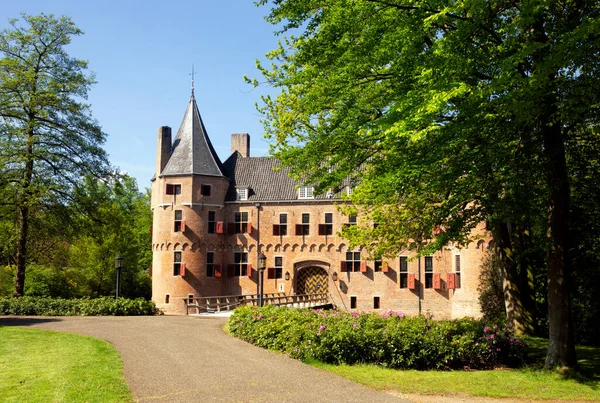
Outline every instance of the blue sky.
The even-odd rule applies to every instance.
[[[22,12],[33,14],[43,13],[69,16],[85,34],[74,39],[68,50],[71,56],[89,61],[89,70],[96,74],[97,83],[90,92],[88,101],[92,106],[92,113],[108,135],[105,146],[112,164],[135,177],[141,190],[149,185],[155,168],[156,138],[157,128],[164,125],[173,127],[173,136],[180,125],[190,95],[191,79],[191,64],[195,65],[195,93],[199,109],[211,140],[222,160],[229,156],[231,132],[248,132],[251,136],[251,156],[268,155],[268,145],[262,138],[262,127],[254,105],[269,88],[253,88],[242,80],[243,75],[258,77],[255,60],[264,58],[265,53],[276,47],[275,27],[265,22],[264,17],[270,10],[266,7],[255,7],[252,0],[189,1],[115,0],[90,1],[80,0],[24,0],[3,2],[0,14],[0,29],[8,28],[8,19],[20,16]]]

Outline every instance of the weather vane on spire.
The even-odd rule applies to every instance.
[[[192,64],[192,71],[190,75],[192,76],[192,87],[191,85],[192,96],[194,93],[194,64]]]

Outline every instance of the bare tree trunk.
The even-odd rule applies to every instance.
[[[34,142],[33,138],[34,132],[32,126],[32,120],[30,120],[30,125],[26,133],[27,137],[26,162],[23,177],[23,191],[21,197],[19,208],[19,224],[17,238],[16,270],[14,296],[19,297],[24,295],[25,276],[27,253],[27,241],[29,226],[29,207],[32,198],[31,193],[31,184],[33,176],[34,160],[33,152]]]
[[[570,192],[565,152],[564,134],[558,121],[551,125],[546,125],[543,129],[544,133],[544,148],[548,161],[547,181],[549,192],[548,221],[547,238],[549,246],[548,253],[548,303],[549,345],[545,363],[546,367],[566,366],[575,368],[577,364],[574,345],[574,337],[573,324],[570,311],[569,280],[566,237],[568,229],[568,219],[570,196]]]
[[[25,273],[26,265],[27,243],[27,238],[29,223],[29,210],[27,206],[21,206],[19,209],[19,217],[17,249],[16,258],[16,271],[14,295],[16,297],[20,297],[24,295]]]

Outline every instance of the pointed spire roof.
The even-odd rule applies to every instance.
[[[196,175],[219,176],[224,176],[222,164],[210,141],[200,115],[193,92],[181,124],[173,143],[169,160],[161,173],[161,176]]]

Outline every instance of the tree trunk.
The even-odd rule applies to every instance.
[[[544,146],[548,164],[547,181],[549,192],[548,220],[547,237],[549,247],[548,252],[548,304],[549,344],[545,364],[548,367],[562,366],[575,368],[577,363],[575,354],[573,325],[570,312],[569,281],[569,275],[567,265],[567,244],[568,218],[570,193],[565,153],[564,134],[558,121],[551,125],[547,125],[543,128]],[[548,110],[553,110],[550,104]]]
[[[19,297],[24,295],[25,276],[27,252],[27,241],[29,226],[29,207],[32,200],[31,185],[33,176],[34,160],[33,150],[34,144],[33,116],[30,116],[30,120],[29,127],[26,134],[27,138],[26,155],[25,169],[23,174],[22,193],[19,205],[19,224],[17,238],[16,270],[14,296]]]
[[[16,264],[17,268],[16,273],[14,295],[16,297],[20,297],[24,295],[25,273],[26,265],[27,243],[27,238],[29,223],[29,209],[26,205],[19,208],[19,217],[17,249],[16,258]]]
[[[525,311],[521,300],[521,291],[515,262],[513,258],[513,251],[508,222],[504,222],[494,226],[492,232],[494,239],[494,252],[500,265],[502,277],[502,284],[507,320],[507,327],[519,334],[526,332],[528,320],[528,312]]]

